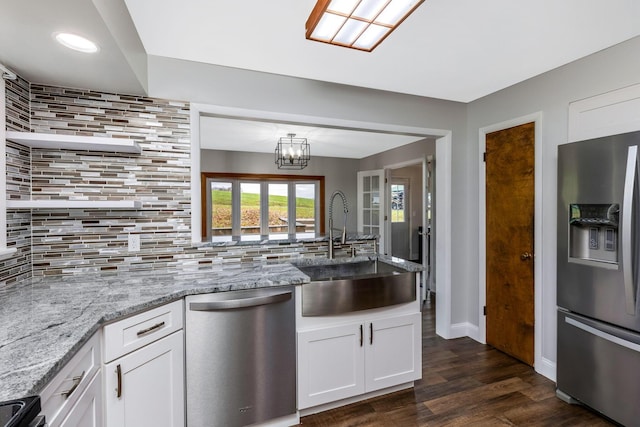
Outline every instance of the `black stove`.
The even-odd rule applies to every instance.
[[[36,423],[32,424],[39,413],[41,409],[40,400],[39,396],[32,396],[25,398],[2,402],[0,402],[0,427],[27,427],[40,425],[44,424]]]

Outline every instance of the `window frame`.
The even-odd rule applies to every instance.
[[[209,229],[207,223],[210,216],[209,209],[211,205],[209,186],[210,180],[221,181],[227,181],[232,183],[232,193],[239,192],[241,182],[259,182],[261,186],[261,230],[265,230],[265,223],[268,223],[268,214],[263,216],[262,211],[268,212],[268,191],[268,183],[288,183],[290,194],[293,187],[293,197],[288,197],[289,212],[295,212],[295,184],[317,182],[318,189],[317,200],[318,204],[317,213],[316,231],[321,234],[325,234],[325,177],[317,175],[269,174],[232,173],[214,172],[201,172],[201,236],[203,240],[209,239],[208,233]],[[232,234],[228,236],[230,240],[242,239],[242,237],[249,238],[256,235],[243,235],[239,233],[240,221],[240,209],[238,196],[238,207],[233,201],[237,198],[232,195]],[[269,238],[269,235],[260,234],[261,237]],[[294,215],[294,222],[297,216]],[[267,197],[262,197],[263,193]]]

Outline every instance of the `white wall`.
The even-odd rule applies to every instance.
[[[467,132],[469,136],[464,152],[454,153],[454,169],[466,171],[462,184],[468,197],[466,209],[470,216],[477,217],[479,208],[477,182],[479,170],[478,135],[480,128],[542,111],[542,187],[535,190],[542,192],[542,248],[536,248],[536,263],[542,263],[542,318],[538,324],[542,329],[541,349],[543,359],[555,366],[556,354],[556,228],[557,145],[567,142],[567,111],[569,103],[640,82],[640,36],[631,40],[526,81],[468,104],[468,125]],[[478,286],[477,280],[471,280],[464,285],[464,294],[469,298],[466,310],[469,322],[477,326],[479,320]],[[468,245],[467,261],[479,260],[478,237],[478,223],[472,223],[466,240]],[[462,268],[467,270],[467,277],[473,278],[478,277],[478,262],[461,262],[452,269]]]

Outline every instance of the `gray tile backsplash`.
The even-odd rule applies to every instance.
[[[43,276],[114,270],[124,271],[166,268],[215,268],[231,263],[275,262],[302,257],[326,256],[327,242],[278,243],[252,246],[196,247],[191,244],[190,223],[190,127],[189,104],[184,102],[31,84],[21,80],[7,88],[7,128],[34,132],[135,139],[143,149],[141,154],[118,154],[89,151],[32,149],[13,143],[7,144],[7,199],[132,200],[142,201],[142,208],[121,210],[83,209],[13,209],[8,211],[9,244],[19,248],[19,255],[0,264],[0,284],[26,275]],[[127,237],[131,232],[141,236],[141,251],[132,253],[128,251]],[[361,246],[361,252],[371,252],[373,248],[370,240],[354,244]]]

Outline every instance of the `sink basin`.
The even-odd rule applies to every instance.
[[[414,301],[416,297],[416,274],[378,260],[360,262],[300,266],[296,267],[311,278],[311,282],[302,286],[302,316],[324,316],[382,307]]]
[[[0,402],[0,426],[25,426],[37,416],[41,409],[40,400],[39,396],[32,396],[25,398],[3,402]]]

